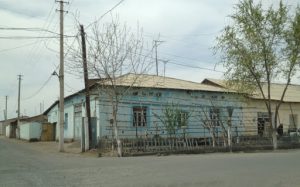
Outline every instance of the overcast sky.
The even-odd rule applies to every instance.
[[[121,21],[135,29],[137,22],[143,29],[145,38],[150,41],[160,35],[160,40],[164,41],[158,48],[159,59],[164,59],[170,61],[166,65],[166,76],[199,82],[206,78],[222,78],[223,66],[217,64],[218,60],[211,49],[215,44],[215,38],[229,21],[228,15],[232,14],[234,5],[238,0],[126,0],[113,10],[113,14],[118,14]],[[40,104],[44,103],[45,110],[59,97],[59,84],[57,76],[51,76],[52,72],[57,69],[59,62],[59,40],[55,38],[48,39],[6,39],[0,38],[0,61],[1,65],[0,82],[0,120],[2,120],[5,107],[5,96],[8,95],[8,118],[16,117],[18,88],[17,75],[22,74],[21,95],[21,115],[38,115],[40,111]],[[0,0],[0,28],[11,27],[42,28],[59,33],[59,13],[55,11],[60,7],[52,0]],[[69,12],[65,15],[65,34],[70,36],[78,33],[75,17],[85,26],[90,24],[119,2],[119,0],[69,0],[70,3],[65,5],[65,9]],[[65,74],[65,95],[69,95],[83,88],[83,81],[69,74]],[[14,36],[55,36],[51,33],[31,31],[12,31],[0,30],[0,37]],[[66,43],[66,50],[72,43],[74,38],[67,38]],[[199,68],[192,68],[176,65],[176,63],[199,67]],[[295,6],[299,1],[288,0],[288,4]],[[159,66],[160,75],[163,75],[163,65],[161,62]],[[110,15],[106,15],[100,24],[110,19]],[[267,5],[277,1],[268,0],[263,3]],[[215,69],[217,71],[206,70],[200,68]],[[87,34],[92,31],[86,30]]]

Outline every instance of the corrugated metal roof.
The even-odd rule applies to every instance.
[[[300,102],[300,85],[299,85],[291,84],[293,85],[289,85],[287,91],[283,100],[285,102]],[[271,99],[274,100],[280,100],[281,98],[281,96],[285,87],[285,84],[273,83],[271,85]],[[216,84],[224,88],[225,88],[226,83],[225,80],[212,79],[208,78],[210,79],[206,79],[201,83],[205,83],[211,85]],[[249,97],[256,99],[263,99],[263,97],[259,90],[258,89]],[[266,98],[267,96],[267,84],[263,84],[263,93],[264,91]]]
[[[172,89],[201,91],[205,91],[224,92],[228,92],[226,89],[209,85],[183,80],[167,77],[153,75],[143,74],[135,75],[137,74],[127,74],[116,78],[115,85],[120,86],[131,86],[135,87],[152,88]],[[102,84],[111,85],[111,83],[107,80],[101,83]]]

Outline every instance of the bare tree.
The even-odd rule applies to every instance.
[[[137,32],[132,32],[126,24],[121,24],[118,18],[113,18],[112,21],[101,26],[97,22],[94,26],[92,36],[88,37],[89,51],[88,69],[91,76],[96,77],[100,79],[99,86],[99,93],[108,98],[111,105],[111,121],[114,131],[114,137],[117,142],[118,155],[122,157],[121,142],[118,133],[118,118],[119,104],[122,99],[134,85],[138,83],[140,80],[141,75],[148,72],[152,66],[151,58],[153,53],[153,47],[145,46],[142,30],[138,25],[136,31]],[[132,76],[128,76],[125,78],[124,74],[132,74]]]
[[[217,129],[215,121],[212,120],[209,114],[209,110],[208,112],[206,108],[200,108],[202,109],[200,113],[201,113],[200,117],[201,125],[205,128],[203,129],[208,129],[210,135],[212,139],[212,144],[214,148],[216,145],[216,136],[217,138],[216,127]]]
[[[231,107],[227,107],[226,109],[227,115],[223,112],[223,118],[222,115],[222,111],[212,102],[214,101],[210,101],[211,105],[212,106],[201,107],[199,118],[200,121],[202,126],[206,129],[208,129],[213,142],[213,147],[215,147],[216,141],[216,137],[219,136],[216,130],[220,129],[220,131],[224,144],[225,147],[229,146],[231,149],[232,139],[231,137],[232,119],[233,108]],[[227,117],[228,114],[228,118],[227,121],[224,117]]]

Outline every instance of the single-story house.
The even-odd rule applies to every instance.
[[[82,134],[82,128],[83,122],[85,115],[85,88],[79,91],[64,98],[64,114],[65,112],[64,119],[65,119],[64,124],[64,141],[77,141],[81,140]],[[52,125],[55,130],[55,140],[58,140],[59,136],[59,129],[60,131],[59,124],[59,101],[55,101],[43,114],[47,116],[48,122]],[[95,120],[96,116],[96,111],[98,95],[91,93],[90,97],[92,125],[96,127],[98,124],[98,120]],[[95,90],[95,85],[98,79],[90,79],[89,83],[91,91]],[[94,139],[98,136],[94,135]]]
[[[210,136],[210,129],[206,127],[214,126],[214,130],[220,136],[225,133],[222,127],[227,128],[229,119],[236,134],[243,129],[243,103],[240,99],[240,95],[233,91],[229,91],[223,88],[215,86],[172,78],[162,76],[126,74],[115,79],[112,86],[110,81],[106,79],[100,80],[90,87],[91,103],[91,113],[93,120],[93,131],[98,138],[110,137],[115,133],[112,129],[112,123],[114,123],[112,103],[117,103],[116,121],[120,138],[133,137],[141,137],[168,136],[172,133],[177,136],[204,137]],[[85,100],[84,89],[65,98],[65,118],[64,129],[65,139],[72,140],[80,140],[82,121],[85,116]],[[48,108],[44,114],[48,116],[48,122],[57,125],[59,115],[58,100],[52,106]],[[168,126],[171,120],[178,125],[175,130]],[[59,129],[56,127],[58,136]],[[229,114],[232,114],[230,118]]]
[[[247,130],[256,132],[254,134],[262,134],[266,133],[266,125],[270,120],[268,116],[267,109],[262,97],[261,93],[257,90],[252,94],[247,96],[247,98],[245,101],[246,107],[245,105],[244,116],[245,121],[244,123]],[[283,98],[283,102],[279,109],[278,124],[282,124],[284,133],[300,128],[299,120],[300,112],[300,85],[291,84],[288,87],[285,97]],[[273,83],[275,84],[271,84],[271,94],[272,110],[274,111],[276,102],[280,101],[283,90],[284,90],[285,84]],[[226,88],[225,81],[221,80],[211,79],[206,79],[201,83],[222,88]],[[264,93],[267,93],[267,86],[265,84],[263,88]]]
[[[2,121],[1,122],[0,124],[3,129],[3,132],[6,137],[12,138],[16,138],[30,141],[33,140],[43,140],[45,141],[54,140],[52,133],[52,124],[50,127],[47,121],[47,116],[43,115],[39,115],[31,117],[25,116],[20,117],[19,122],[18,124],[18,118],[14,118]]]
[[[16,138],[17,136],[17,118],[10,118],[12,119],[8,119],[6,120],[0,121],[0,128],[2,133],[1,134],[6,136],[7,137],[12,138]],[[24,119],[29,117],[28,116],[21,116],[20,119]]]

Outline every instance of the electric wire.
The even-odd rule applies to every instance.
[[[195,69],[200,69],[205,70],[212,71],[220,73],[224,73],[225,72],[209,68],[197,66],[185,64],[181,63],[176,60],[173,60],[173,63],[172,61],[168,61],[168,63],[181,66]],[[157,58],[149,56],[142,54],[140,54],[141,56],[146,57],[150,59],[154,60]],[[87,37],[87,41],[89,44],[90,45],[92,46],[91,42],[88,39],[90,37]],[[162,62],[165,60],[158,58],[158,62]],[[93,38],[90,39],[94,40]],[[110,45],[112,45],[111,43]],[[131,51],[130,53],[132,53]],[[136,54],[135,52],[134,54]]]
[[[97,20],[89,24],[86,28],[87,29],[92,25],[98,22],[105,16],[116,8],[122,3],[126,0],[122,0],[120,1],[110,9],[99,17]]]
[[[33,43],[29,43],[22,45],[11,48],[2,49],[1,48],[0,53],[13,50],[25,47],[30,46],[36,44],[36,42],[31,42]]]
[[[44,87],[48,84],[51,79],[53,75],[51,74],[47,79],[38,90],[31,95],[27,97],[23,98],[22,99],[22,100],[26,100],[30,99],[34,97],[42,91]]]

